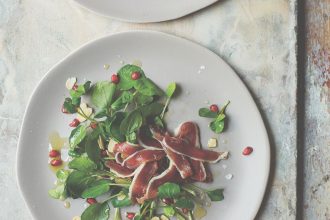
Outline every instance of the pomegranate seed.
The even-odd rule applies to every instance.
[[[134,80],[136,80],[140,78],[140,73],[138,72],[134,72],[131,74],[131,78]]]
[[[242,154],[246,156],[251,154],[253,152],[253,148],[249,146],[245,148],[244,149],[242,153]]]
[[[210,109],[212,112],[216,112],[216,114],[219,110],[218,106],[214,104],[213,103],[210,107]]]
[[[96,129],[97,127],[97,123],[93,122],[90,124],[90,126],[92,129]]]
[[[182,212],[185,214],[188,214],[189,210],[188,208],[182,208]]]
[[[49,153],[49,157],[54,158],[60,156],[60,152],[56,150],[51,150]]]
[[[77,84],[74,84],[72,88],[72,90],[77,90],[78,86]]]
[[[66,113],[65,114],[69,113],[67,110],[64,106],[63,104],[61,109],[62,113]]]
[[[52,167],[53,166],[58,166],[62,165],[62,160],[60,159],[52,159],[50,163]]]
[[[126,215],[127,218],[131,220],[132,219],[135,217],[135,213],[131,212],[127,212]]]
[[[77,127],[80,123],[78,119],[74,119],[69,125],[71,127]]]
[[[102,158],[103,157],[107,157],[108,155],[108,154],[106,150],[102,150],[101,153]]]
[[[163,198],[162,201],[164,203],[167,205],[173,204],[174,200],[173,202],[173,199],[169,198]]]
[[[88,203],[91,205],[97,203],[96,199],[94,198],[87,198],[86,201]]]
[[[114,84],[118,84],[119,83],[119,79],[118,75],[114,74],[111,76],[111,80]]]

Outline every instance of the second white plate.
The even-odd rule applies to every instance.
[[[178,1],[174,0],[120,0],[122,1],[114,0],[74,0],[84,7],[103,15],[125,21],[141,23],[150,22],[157,22],[175,19],[186,15],[201,9],[219,0],[182,0]]]

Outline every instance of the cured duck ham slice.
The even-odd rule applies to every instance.
[[[156,161],[161,159],[166,155],[164,151],[162,150],[152,150],[147,149],[136,152],[128,157],[122,162],[122,166],[124,166],[130,169],[134,169],[140,166],[141,164],[146,163],[152,161]]]
[[[191,122],[185,122],[179,126],[177,134],[177,137],[184,139],[190,143],[192,145],[197,148],[202,148],[200,147],[199,132],[198,127],[195,123]],[[207,175],[206,171],[205,166],[202,161],[194,160],[195,159],[188,158],[189,161],[191,165],[192,171],[193,169],[193,174],[190,178],[194,180],[202,182],[206,180]]]
[[[181,138],[173,137],[170,136],[166,134],[162,142],[163,145],[171,150],[176,153],[179,154],[189,157],[195,160],[213,163],[215,163],[222,159],[226,159],[228,156],[228,152],[217,152],[208,150],[204,150],[193,147],[195,146],[192,147],[190,143]]]
[[[149,149],[162,149],[162,147],[161,143],[157,140],[151,137],[150,138],[145,136],[142,133],[140,136],[139,134],[138,140],[139,144],[143,147]]]
[[[135,153],[135,152],[139,151],[143,149],[141,146],[132,144],[127,142],[121,142],[123,143],[118,143],[114,145],[113,152],[116,153],[120,153],[126,156],[128,156]]]
[[[149,182],[155,174],[157,172],[158,166],[157,161],[152,161],[154,162],[145,163],[141,165],[137,168],[133,179],[129,189],[129,196],[133,202],[137,202],[137,198],[140,198],[144,196],[146,192]]]
[[[140,203],[142,203],[146,200],[151,199],[153,199],[157,197],[158,190],[158,187],[168,182],[179,183],[183,181],[178,172],[176,168],[172,162],[170,162],[169,167],[159,175],[152,178],[149,183],[145,194],[143,197],[138,199],[139,204]]]
[[[171,161],[178,171],[183,179],[185,179],[189,177],[193,174],[193,171],[190,164],[188,160],[185,156],[178,154],[172,151],[171,149],[165,148],[165,151],[170,161]]]
[[[133,176],[135,173],[135,171],[122,166],[114,161],[112,160],[110,160],[105,162],[105,166],[109,168],[111,172],[112,172],[117,175],[117,176],[121,178],[125,178]]]
[[[115,155],[115,161],[120,164],[124,161],[123,160],[121,156],[121,153],[117,152]]]

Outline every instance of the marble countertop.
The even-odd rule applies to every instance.
[[[148,29],[157,30],[176,35],[192,40],[212,50],[230,64],[245,83],[255,99],[262,114],[270,136],[272,151],[271,171],[268,188],[257,219],[284,219],[288,220],[296,218],[297,134],[297,98],[296,31],[296,0],[223,0],[203,10],[178,20],[152,24],[136,24],[124,23],[100,16],[81,8],[71,0],[59,0],[55,1],[41,0],[0,0],[0,161],[0,194],[2,198],[0,202],[0,219],[8,219],[19,220],[31,218],[17,187],[15,169],[17,143],[23,114],[30,95],[38,82],[47,71],[51,67],[66,55],[88,41],[105,35],[127,30],[140,29]]]

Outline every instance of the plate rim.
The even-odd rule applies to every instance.
[[[144,19],[138,18],[140,19],[129,18],[117,16],[112,15],[108,13],[102,12],[94,8],[91,8],[79,2],[79,0],[73,0],[74,3],[83,9],[100,16],[103,17],[112,19],[123,22],[134,23],[138,24],[155,23],[156,23],[175,20],[192,14],[200,11],[220,1],[221,0],[213,0],[209,3],[205,5],[204,6],[194,10],[190,10],[190,11],[185,13],[181,13],[175,16],[164,16],[165,18]]]
[[[262,194],[261,192],[257,199],[258,201],[258,208],[253,211],[252,220],[256,217],[261,207],[263,201],[265,197],[266,190],[268,186],[269,182],[270,171],[271,155],[271,148],[269,136],[265,123],[259,108],[252,95],[248,88],[243,81],[236,72],[224,59],[214,52],[206,47],[198,43],[188,39],[170,34],[164,32],[151,30],[131,30],[127,31],[119,32],[110,34],[88,41],[79,47],[75,49],[69,53],[57,62],[44,74],[36,85],[31,94],[28,100],[22,119],[22,123],[20,127],[19,138],[18,138],[16,154],[16,161],[15,165],[17,185],[21,196],[33,219],[36,219],[36,216],[26,198],[26,194],[22,188],[21,171],[20,166],[21,168],[20,161],[22,156],[22,142],[23,128],[25,127],[27,114],[31,106],[30,104],[36,93],[40,85],[50,76],[51,72],[55,69],[62,63],[76,53],[92,44],[96,44],[102,40],[116,36],[130,34],[152,34],[174,39],[183,41],[194,46],[196,46],[200,49],[208,52],[224,63],[226,65],[233,71],[235,77],[241,84],[249,95],[250,100],[254,103],[259,118],[262,123],[263,130],[266,140],[267,145],[265,161],[267,161],[266,166],[267,175],[264,177],[262,185],[263,185]]]

